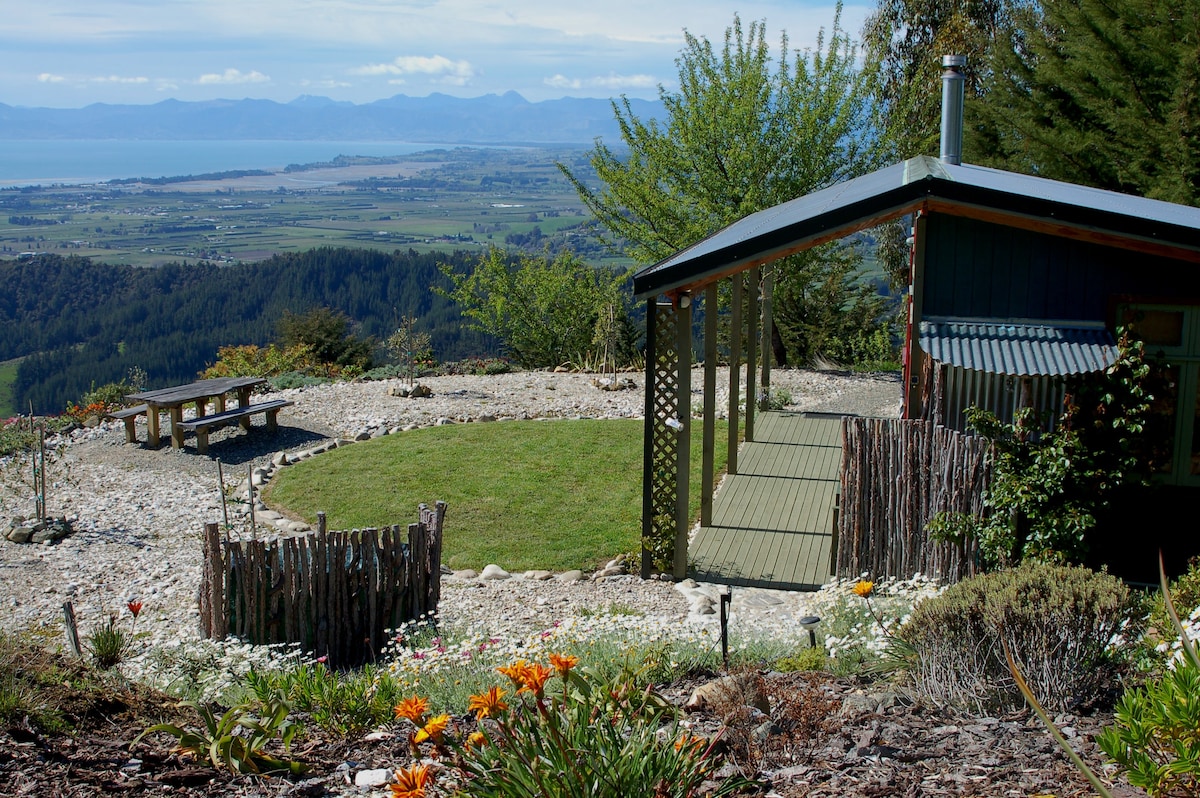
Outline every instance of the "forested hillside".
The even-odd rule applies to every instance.
[[[323,248],[275,257],[252,265],[220,266],[204,262],[173,264],[154,269],[100,264],[85,258],[50,255],[0,263],[0,324],[0,361],[23,356],[13,391],[16,407],[41,413],[57,413],[92,387],[122,380],[133,365],[146,370],[149,388],[189,381],[216,358],[220,345],[269,343],[275,338],[278,321],[286,310],[297,314],[322,305],[342,312],[359,325],[359,334],[386,338],[403,315],[418,318],[418,328],[430,334],[435,357],[441,361],[495,353],[495,343],[464,327],[456,307],[433,288],[447,283],[437,264],[448,263],[459,269],[469,269],[479,256],[466,253],[377,252],[368,250]]]

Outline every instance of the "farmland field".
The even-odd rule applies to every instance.
[[[593,263],[629,263],[602,246],[590,225],[591,216],[555,164],[565,162],[578,174],[590,176],[584,149],[468,149],[462,148],[386,158],[350,158],[335,163],[263,173],[147,181],[114,181],[90,185],[0,189],[0,258],[42,252],[91,256],[103,262],[150,266],[193,259],[232,263],[260,260],[275,254],[324,246],[353,246],[391,251],[410,248],[420,251],[516,246],[540,252],[546,244],[567,245]]]

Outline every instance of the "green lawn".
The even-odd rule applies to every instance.
[[[413,523],[419,502],[447,501],[443,562],[454,568],[479,568],[494,562],[509,570],[593,568],[619,553],[640,550],[642,483],[643,423],[637,419],[507,422],[445,426],[392,435],[338,449],[281,470],[268,491],[268,502],[315,522],[317,511],[325,511],[331,530]],[[693,425],[692,480],[699,487],[701,447],[699,425]],[[717,470],[724,469],[724,446],[717,445]],[[699,492],[693,489],[694,513],[698,513]],[[718,441],[723,440],[724,426],[718,422]]]

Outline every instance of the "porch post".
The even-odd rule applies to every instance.
[[[691,415],[691,296],[684,294],[678,298],[675,318],[677,379],[677,419],[680,425],[675,431],[677,440],[675,530],[672,574],[677,581],[687,577],[688,546],[688,534],[690,527],[690,518],[688,504],[690,492],[690,437],[692,420]]]
[[[640,573],[641,579],[648,579],[653,571],[653,553],[649,543],[654,537],[656,496],[655,463],[655,444],[657,433],[656,394],[657,390],[656,379],[658,354],[656,344],[657,300],[652,297],[647,301],[646,314],[646,345],[645,358],[646,368],[644,394],[644,432],[641,554]]]
[[[744,276],[740,272],[731,278],[731,309],[729,330],[730,342],[729,370],[728,415],[729,422],[728,431],[727,473],[731,475],[738,473],[739,424],[740,412],[739,404],[742,327],[742,311]]]
[[[713,496],[715,476],[715,405],[717,353],[718,289],[716,282],[706,286],[704,298],[705,328],[704,339],[703,437],[701,503],[701,526],[711,526]]]
[[[764,269],[762,288],[762,323],[763,327],[761,345],[762,359],[760,400],[765,403],[762,409],[767,409],[765,404],[770,398],[770,377],[772,361],[774,352],[772,339],[773,333],[773,291],[775,271],[775,267],[773,263]]]
[[[754,431],[755,413],[757,402],[756,376],[757,364],[757,351],[759,328],[759,296],[761,285],[761,270],[759,266],[749,270],[749,281],[747,303],[747,325],[746,382],[746,404],[745,439],[752,442],[755,438]]]

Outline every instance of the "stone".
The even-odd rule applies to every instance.
[[[354,435],[353,440],[356,442],[366,441],[371,439],[371,435],[369,431],[363,430]]]
[[[11,529],[7,535],[7,538],[10,542],[22,544],[29,543],[33,533],[33,528],[26,526],[19,526]]]
[[[290,462],[287,453],[281,451],[274,454],[271,460],[272,465],[277,468],[287,465]]]
[[[511,578],[512,575],[496,564],[488,564],[479,576],[480,580],[505,580]]]
[[[767,715],[770,711],[768,698],[762,690],[760,681],[754,674],[735,674],[716,679],[700,686],[694,690],[684,706],[688,711],[711,710],[715,707],[749,706]]]
[[[549,571],[545,570],[528,570],[523,574],[523,578],[534,581],[544,581],[553,578],[553,574]]]
[[[476,420],[481,423],[488,423],[496,421],[496,416],[489,414],[483,414],[478,416]]]
[[[576,569],[563,572],[556,577],[560,582],[569,583],[583,581],[585,577],[581,570]]]
[[[459,570],[452,571],[452,576],[457,579],[466,580],[472,580],[478,578],[479,574],[473,569],[463,569]]]
[[[391,777],[392,771],[387,768],[362,770],[357,772],[354,779],[355,786],[362,787],[379,787],[387,784]]]
[[[716,614],[715,602],[710,597],[701,595],[697,597],[689,607],[690,614],[704,616]]]
[[[607,567],[593,574],[592,579],[596,580],[625,575],[625,570],[623,566],[610,566],[612,567]]]

